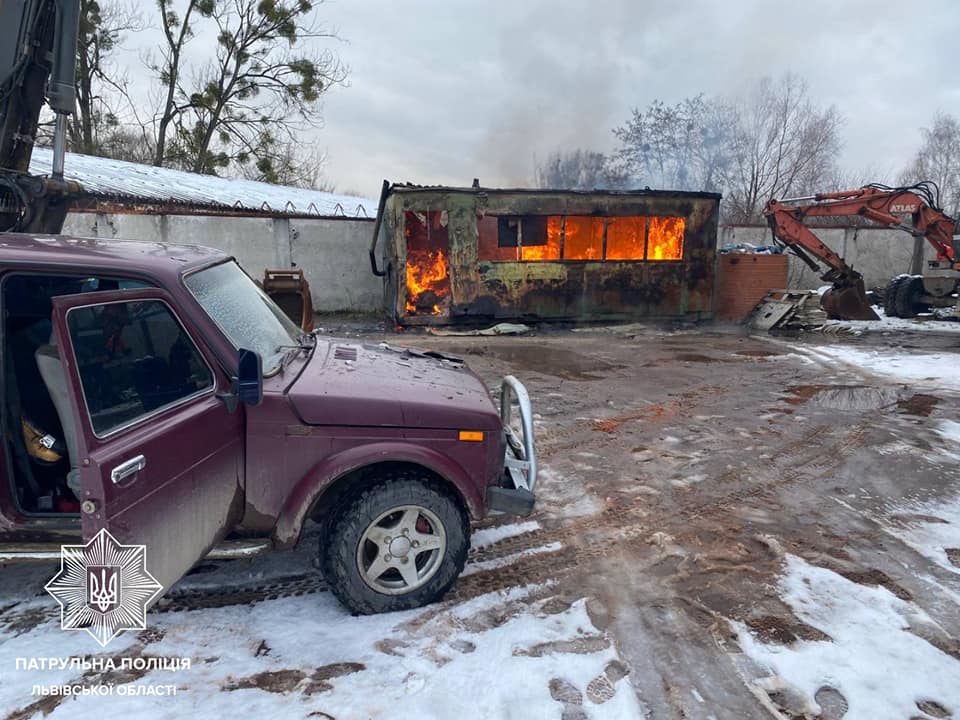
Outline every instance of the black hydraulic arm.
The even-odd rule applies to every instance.
[[[79,0],[0,0],[0,231],[12,229],[25,230],[58,231],[65,211],[62,200],[70,190],[63,181],[67,117],[75,109],[75,66],[80,7]],[[46,100],[55,115],[54,158],[50,178],[31,178],[28,173],[42,107]]]

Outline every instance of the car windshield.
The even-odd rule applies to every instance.
[[[283,312],[243,271],[233,260],[192,274],[185,278],[185,284],[205,310],[227,336],[236,349],[246,349],[255,351],[262,357],[264,374],[269,375],[280,368],[286,349],[298,343],[299,329]]]

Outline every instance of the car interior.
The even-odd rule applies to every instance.
[[[79,464],[76,429],[70,402],[68,385],[52,329],[52,298],[59,296],[148,286],[138,281],[82,276],[15,274],[4,279],[2,286],[3,329],[2,353],[5,394],[2,410],[4,435],[11,467],[15,497],[21,511],[27,514],[70,514],[79,512]]]

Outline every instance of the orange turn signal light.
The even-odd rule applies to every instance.
[[[459,440],[469,442],[483,442],[483,431],[469,431],[461,430],[459,433]]]

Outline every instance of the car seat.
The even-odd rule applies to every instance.
[[[55,336],[51,336],[50,344],[39,347],[35,354],[37,366],[58,415],[66,444],[70,468],[67,478],[67,485],[79,499],[80,496],[79,478],[80,456],[77,429],[69,396],[69,390],[63,365],[56,344]]]

